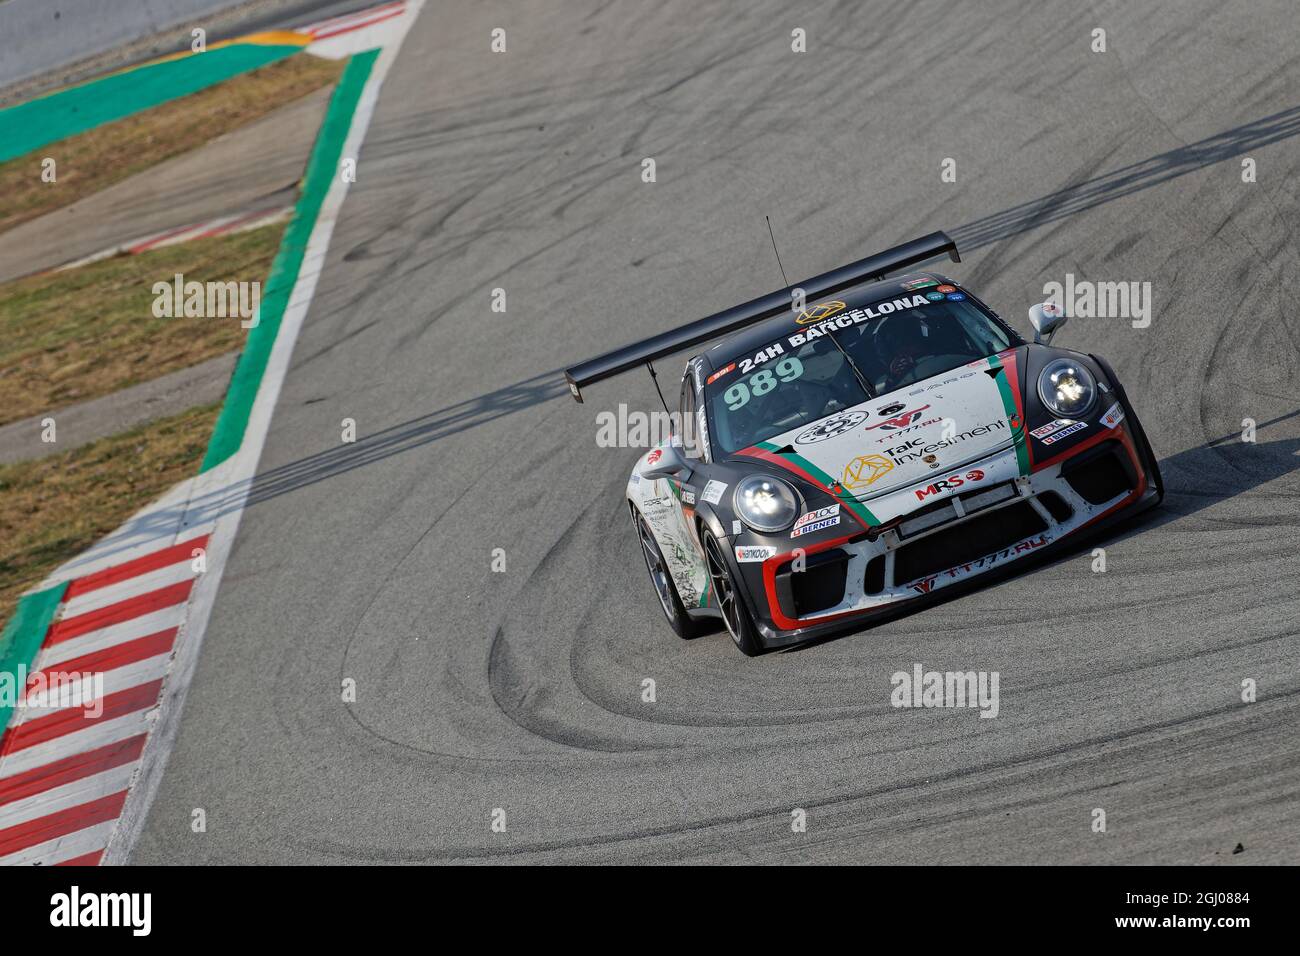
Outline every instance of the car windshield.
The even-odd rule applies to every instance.
[[[741,356],[709,378],[705,398],[710,408],[713,439],[723,452],[733,452],[899,388],[1006,349],[1012,343],[1005,330],[960,293],[946,293],[944,298],[933,302],[919,295],[892,300],[910,306],[877,313],[875,308],[845,312],[842,317],[802,329],[773,342],[754,355]]]

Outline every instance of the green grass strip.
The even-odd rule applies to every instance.
[[[356,106],[379,53],[378,49],[352,56],[333,94],[307,166],[303,187],[292,220],[286,229],[261,298],[259,323],[250,332],[237,366],[201,468],[203,473],[218,465],[237,452],[242,443],[252,409],[325,196],[339,171],[339,161]]]
[[[20,683],[19,667],[30,670],[67,587],[66,581],[46,590],[25,594],[20,599],[13,617],[0,635],[0,730],[7,727],[16,703],[24,692],[25,676]]]
[[[142,66],[0,110],[0,163],[46,145],[195,92],[302,51],[301,45],[234,44],[187,56]]]

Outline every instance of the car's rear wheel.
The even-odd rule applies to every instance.
[[[704,531],[705,556],[711,585],[716,603],[722,615],[724,623],[737,647],[747,656],[755,656],[763,651],[757,631],[747,607],[732,575],[721,545],[711,532]]]
[[[690,639],[704,632],[706,628],[689,617],[681,601],[661,550],[644,516],[637,510],[634,518],[643,555],[654,589],[670,626],[677,635],[684,639]]]

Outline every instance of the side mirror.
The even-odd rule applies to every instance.
[[[681,477],[690,471],[690,467],[683,455],[679,446],[671,443],[660,449],[656,449],[649,454],[653,457],[658,451],[659,457],[650,462],[650,466],[641,472],[643,478],[651,480],[670,477]]]
[[[1034,341],[1039,344],[1050,344],[1052,337],[1067,321],[1067,317],[1063,309],[1057,304],[1051,301],[1046,301],[1032,307],[1029,311],[1029,320],[1034,329]]]

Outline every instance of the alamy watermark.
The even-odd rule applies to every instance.
[[[680,413],[663,411],[647,412],[629,408],[625,403],[620,403],[616,411],[604,410],[596,414],[596,445],[602,448],[645,448],[656,447],[668,442],[671,437],[684,434],[679,427]]]
[[[152,285],[153,298],[152,313],[156,318],[240,318],[242,328],[249,329],[256,327],[260,320],[259,310],[261,295],[261,283],[257,281],[209,281],[185,280],[183,274],[176,273],[171,281],[160,280]]]
[[[896,708],[963,708],[980,709],[980,718],[996,718],[999,712],[999,672],[975,671],[924,671],[923,664],[915,663],[911,672],[897,671],[891,677],[891,705]]]
[[[1048,281],[1043,288],[1043,296],[1062,308],[1067,318],[1115,318],[1130,319],[1133,328],[1146,328],[1151,324],[1152,308],[1152,283],[1148,281],[1104,281],[1076,280],[1073,273],[1066,273],[1065,282]]]
[[[21,664],[11,672],[0,672],[0,705],[17,710],[34,711],[52,711],[76,708],[83,709],[88,717],[97,718],[103,714],[104,688],[104,674],[100,672],[86,672],[41,670],[30,676],[26,666]]]

